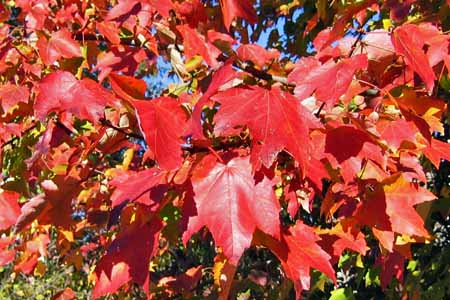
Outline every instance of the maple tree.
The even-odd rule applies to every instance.
[[[381,288],[386,289],[394,277],[401,287],[402,299],[417,299],[419,291],[403,283],[405,262],[412,259],[411,245],[434,240],[425,224],[433,205],[443,192],[427,189],[429,173],[438,170],[443,160],[450,160],[450,148],[444,137],[447,122],[450,68],[449,1],[347,1],[157,0],[19,0],[0,3],[0,168],[0,266],[12,265],[15,273],[34,274],[48,255],[48,245],[54,243],[61,261],[81,271],[91,252],[97,257],[89,260],[88,271],[94,299],[131,291],[138,284],[150,300],[168,297],[195,297],[228,299],[249,286],[248,280],[264,286],[268,276],[244,278],[240,266],[247,252],[262,250],[281,266],[277,300],[292,294],[298,300],[310,289],[338,282],[336,267],[345,253],[354,253],[359,260],[366,259],[381,267]],[[188,264],[173,274],[154,274],[160,262],[175,250],[183,252],[206,241],[214,244],[212,259]],[[173,77],[159,97],[148,97],[148,82],[163,60],[169,63]],[[54,293],[54,299],[74,299],[77,295],[69,288]],[[202,282],[210,282],[201,292],[194,290]],[[448,207],[440,211],[448,217]]]

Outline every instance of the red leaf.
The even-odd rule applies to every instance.
[[[389,253],[385,256],[381,256],[376,263],[382,266],[382,270],[380,278],[382,290],[386,288],[394,277],[401,282],[403,281],[404,267],[405,259],[399,252],[395,251],[391,253]]]
[[[193,137],[198,139],[202,136],[201,115],[204,106],[210,102],[210,97],[217,93],[222,87],[235,78],[236,78],[237,74],[233,69],[232,63],[227,63],[219,69],[213,74],[211,82],[208,87],[206,91],[196,104],[193,111],[191,118],[189,121],[189,125],[187,129],[187,133],[192,133]]]
[[[165,184],[166,182],[165,177],[166,173],[153,169],[149,169],[139,172],[130,172],[114,177],[110,184],[116,188],[111,196],[112,206],[113,208],[121,205],[123,202],[128,201],[141,203],[153,207],[157,208],[168,188]]]
[[[370,159],[378,163],[381,167],[385,165],[382,153],[381,148],[374,143],[368,133],[349,125],[341,126],[334,129],[330,130],[326,136],[325,147],[325,153],[331,153],[340,165],[347,162],[352,163],[359,163],[364,159]],[[345,169],[345,164],[341,166]],[[351,160],[355,158],[359,160]],[[350,167],[349,163],[347,166]]]
[[[388,142],[388,146],[392,148],[396,151],[399,149],[403,141],[408,141],[414,143],[416,140],[415,136],[417,131],[412,123],[407,121],[403,119],[397,120],[387,120],[384,122],[380,122],[382,121],[377,122],[377,127],[378,131],[381,135],[381,138]]]
[[[450,146],[448,143],[435,139],[431,139],[431,144],[424,149],[423,150],[424,155],[431,161],[436,168],[439,168],[441,160],[442,159],[446,159],[444,160],[450,161]]]
[[[120,0],[118,4],[111,8],[108,12],[108,14],[105,19],[107,21],[116,19],[126,14],[130,13],[130,11],[140,2],[136,0]]]
[[[213,67],[217,67],[218,63],[216,59],[221,53],[215,46],[205,40],[205,37],[202,35],[195,29],[187,25],[181,25],[176,27],[179,30],[183,37],[184,53],[187,59],[189,59],[196,55],[201,55],[207,64]]]
[[[250,246],[255,229],[257,228],[279,239],[279,211],[280,207],[273,190],[271,182],[266,178],[256,185],[251,172],[251,166],[248,157],[232,159],[226,164],[216,162],[195,170],[192,179],[192,183],[195,195],[194,199],[198,210],[197,227],[206,225],[211,232],[217,245],[223,248],[224,253],[229,259],[231,264],[236,265],[245,249]]]
[[[147,89],[147,85],[146,85],[145,81],[129,76],[121,75],[114,73],[110,73],[109,75],[111,86],[113,90],[116,94],[122,98],[131,102],[135,99],[145,99],[145,93]]]
[[[162,225],[160,220],[155,219],[149,223],[139,226],[134,226],[119,234],[110,246],[106,254],[100,260],[95,269],[95,285],[92,293],[94,299],[98,298],[109,293],[113,293],[123,285],[129,282],[133,282],[142,285],[148,280],[149,274],[149,265],[150,259],[154,256],[158,246],[159,235]]]
[[[414,183],[408,182],[400,172],[386,179],[380,184],[375,184],[372,191],[367,191],[365,201],[362,202],[358,208],[355,215],[359,222],[373,227],[377,230],[375,233],[386,249],[392,250],[393,235],[388,232],[395,232],[411,236],[418,236],[429,237],[428,231],[424,228],[424,222],[414,208],[414,205],[433,200],[437,197],[432,193]]]
[[[65,288],[65,289],[55,294],[52,298],[52,300],[72,300],[76,298],[76,293],[70,288]]]
[[[65,111],[75,115],[82,119],[86,119],[94,123],[104,115],[104,110],[107,105],[113,106],[116,105],[116,101],[111,93],[110,93],[97,83],[91,79],[85,78],[81,80],[77,80],[71,73],[63,71],[57,71],[43,78],[37,87],[38,94],[34,106],[36,115],[40,120],[44,120],[47,114],[52,111],[62,112]]]
[[[249,61],[254,62],[261,70],[266,63],[269,63],[276,59],[280,57],[280,53],[275,49],[267,50],[261,46],[257,44],[245,44],[240,46],[237,50],[237,54],[239,58],[243,61]]]
[[[367,55],[357,55],[350,58],[344,59],[337,63],[332,60],[328,61],[322,65],[314,58],[305,58],[301,59],[296,68],[290,73],[288,78],[290,82],[296,82],[295,95],[301,100],[308,98],[314,91],[316,99],[325,102],[331,107],[338,101],[340,96],[344,95],[349,87],[355,73],[358,69],[366,69],[368,65]]]
[[[254,8],[253,7],[253,0],[220,0],[220,3],[224,20],[224,23],[227,29],[230,29],[230,25],[231,25],[235,17],[241,17],[250,23],[255,23],[257,20],[257,16]]]
[[[20,207],[18,203],[19,194],[15,192],[6,191],[2,191],[4,192],[0,192],[0,232],[7,229],[16,223],[16,221],[20,214]]]
[[[190,291],[196,286],[202,277],[202,266],[196,266],[198,267],[193,267],[187,270],[186,272],[176,276],[177,277],[168,276],[170,277],[164,277],[158,282],[158,286],[160,286],[171,289],[177,293],[182,293]]]
[[[392,35],[392,42],[397,53],[403,55],[406,63],[410,68],[420,76],[425,83],[428,91],[432,91],[434,87],[434,81],[436,78],[434,72],[429,63],[428,59],[422,48],[424,46],[419,44],[411,38],[411,34],[418,30],[417,26],[412,24],[408,24],[397,28]]]
[[[39,139],[34,148],[34,150],[32,156],[26,160],[25,161],[27,165],[29,168],[33,166],[36,161],[41,157],[47,155],[51,148],[50,144],[56,127],[55,122],[51,121],[47,124],[45,131]]]
[[[79,43],[72,39],[70,32],[65,29],[62,29],[58,31],[53,33],[48,41],[44,36],[38,39],[37,45],[40,55],[42,59],[45,64],[50,65],[57,61],[61,57],[67,58],[78,57],[82,56]]]
[[[167,97],[162,97],[148,101],[136,100],[132,103],[136,109],[140,125],[148,145],[160,167],[166,170],[173,170],[179,168],[182,162],[182,153],[181,144],[183,143],[181,137],[185,130],[187,119],[185,113],[176,99]]]
[[[256,241],[262,244],[271,250],[278,258],[281,262],[282,266],[287,277],[293,281],[296,292],[296,299],[301,299],[301,290],[310,288],[310,269],[314,268],[324,273],[331,279],[336,282],[334,271],[330,263],[330,256],[316,243],[321,240],[315,233],[312,228],[298,221],[297,224],[282,234],[281,242],[265,235],[259,235]]]
[[[325,234],[323,238],[327,245],[331,245],[332,249],[330,249],[329,253],[333,253],[333,258],[337,260],[346,249],[349,249],[357,252],[363,255],[365,255],[368,249],[365,238],[363,233],[349,226],[342,225],[343,221],[331,229],[325,230],[321,230],[321,235]],[[322,241],[320,244],[323,245]]]
[[[0,237],[0,266],[2,266],[2,267],[11,262],[14,260],[16,252],[14,249],[9,250],[8,247],[15,241],[11,238],[7,237]]]
[[[116,23],[112,22],[98,22],[97,24],[96,22],[96,27],[100,34],[101,34],[107,38],[111,43],[116,44],[120,44],[121,40],[119,35],[120,31]]]
[[[15,223],[15,232],[17,233],[21,231],[28,225],[38,217],[48,206],[48,201],[43,194],[41,194],[31,199],[26,203],[22,206],[20,215],[17,219]]]
[[[28,102],[29,94],[29,89],[25,86],[19,86],[9,83],[0,86],[0,103],[4,113],[8,113],[10,109],[16,105],[21,102],[26,103]]]
[[[269,168],[281,150],[286,149],[297,161],[300,165],[304,174],[311,149],[309,133],[310,127],[321,127],[309,111],[300,104],[296,98],[277,87],[267,90],[260,87],[251,87],[247,89],[237,87],[215,95],[212,99],[221,103],[220,109],[215,117],[215,133],[224,135],[236,133],[234,127],[240,125],[246,125],[250,130],[253,139],[251,160],[254,167],[258,170],[262,164]]]
[[[402,175],[397,175],[385,180],[384,190],[386,199],[386,212],[390,217],[393,231],[404,234],[422,236],[430,236],[424,227],[424,223],[422,219],[416,211],[413,206],[417,204],[436,199],[435,195],[424,188],[420,187],[416,184],[406,181]]]

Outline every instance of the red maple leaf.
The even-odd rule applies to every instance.
[[[21,86],[8,83],[0,86],[0,104],[2,108],[4,113],[8,113],[10,109],[16,105],[21,102],[26,103],[28,102],[29,94],[29,89],[25,86]]]
[[[399,119],[394,121],[393,121],[377,122],[377,128],[379,133],[380,133],[383,140],[387,141],[389,146],[395,151],[399,149],[402,143],[402,142],[406,141],[414,144],[415,140],[416,130],[414,124],[403,119]]]
[[[245,249],[250,246],[255,229],[257,228],[279,239],[279,229],[280,223],[278,218],[280,207],[273,191],[271,181],[265,178],[257,184],[251,173],[250,157],[240,157],[231,159],[227,164],[217,162],[211,157],[206,157],[210,162],[203,165],[203,167],[193,172],[192,181],[194,193],[194,198],[197,208],[198,216],[189,222],[196,222],[196,229],[206,225],[211,232],[217,245],[223,248],[224,253],[232,264],[236,265]]]
[[[187,59],[189,59],[196,55],[201,55],[207,64],[213,67],[217,67],[218,63],[216,59],[221,53],[214,45],[206,41],[205,37],[199,33],[196,29],[192,28],[188,25],[181,25],[177,27],[183,38],[184,52]]]
[[[136,202],[155,208],[158,207],[165,193],[168,189],[165,178],[166,173],[156,169],[148,169],[140,172],[130,172],[114,177],[110,182],[111,186],[116,187],[111,197],[112,205],[113,208],[119,206],[125,201]]]
[[[321,65],[317,59],[309,57],[301,59],[296,68],[290,73],[288,78],[290,82],[296,83],[295,94],[301,101],[310,96],[315,92],[315,98],[332,106],[337,102],[340,96],[344,95],[349,87],[354,75],[357,70],[366,69],[368,64],[368,60],[366,55],[357,55],[350,58],[344,59],[337,63],[330,59],[325,63]]]
[[[429,235],[424,226],[423,220],[415,210],[413,206],[417,204],[436,199],[435,195],[426,189],[419,186],[415,183],[408,182],[402,175],[395,175],[384,181],[384,187],[383,187],[386,199],[386,213],[389,215],[393,231],[404,234],[410,235],[425,236]]]
[[[81,57],[82,55],[79,43],[72,39],[70,32],[65,29],[62,29],[53,33],[48,41],[44,36],[38,39],[37,45],[41,57],[44,63],[48,65],[52,64],[62,57],[67,58],[77,57]]]
[[[42,79],[37,88],[38,95],[36,98],[34,106],[36,115],[39,119],[43,120],[49,112],[55,111],[60,112],[67,112],[77,116],[82,119],[86,119],[94,123],[104,116],[104,110],[106,106],[114,106],[118,102],[114,99],[113,95],[93,80],[86,78],[78,81],[71,73],[63,71],[56,71]]]
[[[231,24],[235,17],[241,17],[247,21],[253,23],[257,21],[256,11],[254,10],[252,0],[220,0],[220,3],[224,20],[224,23],[227,29],[230,29]]]
[[[436,78],[433,70],[429,63],[428,59],[426,55],[422,49],[423,45],[421,45],[415,40],[410,37],[414,32],[418,30],[417,26],[412,24],[408,24],[397,28],[392,35],[392,42],[397,53],[403,55],[406,63],[411,69],[419,75],[424,82],[428,90],[432,92],[434,85],[434,81]]]
[[[310,269],[314,268],[324,273],[335,282],[336,280],[334,271],[330,263],[331,256],[323,250],[317,243],[320,239],[314,231],[314,229],[298,221],[296,225],[283,232],[281,241],[278,241],[269,236],[262,234],[257,234],[255,240],[258,244],[262,244],[271,250],[279,259],[285,272],[287,277],[293,281],[296,292],[296,299],[301,299],[301,290],[310,288]]]
[[[17,192],[3,191],[0,194],[0,232],[7,229],[16,223],[17,218],[20,216],[20,207],[18,201],[20,195]]]
[[[227,63],[217,70],[212,76],[211,82],[206,90],[203,95],[196,104],[193,111],[191,118],[189,121],[189,125],[186,132],[192,134],[193,138],[198,139],[202,137],[201,114],[204,106],[211,103],[210,97],[217,93],[222,87],[232,80],[237,77],[237,72],[234,71],[231,63]]]
[[[450,144],[441,141],[436,139],[431,139],[430,144],[430,145],[426,147],[423,151],[424,155],[431,161],[436,168],[439,168],[441,160],[442,159],[446,159],[444,160],[450,161]]]
[[[245,44],[240,46],[237,50],[237,54],[239,58],[243,61],[250,61],[255,63],[255,65],[262,69],[266,63],[270,63],[274,60],[280,58],[280,54],[276,49],[267,50],[261,46],[257,44]]]
[[[280,151],[285,149],[295,158],[300,165],[304,176],[311,149],[309,131],[313,127],[321,127],[318,122],[306,108],[301,105],[295,97],[277,87],[268,90],[260,87],[252,87],[248,88],[233,88],[212,97],[213,100],[220,102],[221,106],[215,118],[215,134],[224,135],[236,133],[235,127],[239,125],[246,125],[250,130],[253,139],[251,160],[254,167],[258,170],[262,164],[269,168]]]
[[[157,249],[159,236],[162,225],[161,220],[155,219],[148,223],[138,226],[131,226],[125,231],[120,233],[109,247],[107,253],[101,258],[96,267],[95,272],[96,281],[93,291],[93,300],[109,293],[113,293],[123,285],[131,281],[143,285],[148,281],[149,271],[149,263],[151,258],[155,253]]]
[[[132,102],[137,111],[137,115],[146,141],[160,167],[167,170],[177,169],[182,164],[182,152],[181,145],[183,142],[181,138],[184,132],[187,121],[186,113],[185,113],[176,99],[167,97],[161,97],[150,101],[136,100]]]
[[[380,256],[376,263],[377,265],[381,265],[382,269],[380,280],[381,285],[382,289],[386,288],[394,277],[401,282],[403,281],[405,259],[399,252],[395,251],[384,255]]]

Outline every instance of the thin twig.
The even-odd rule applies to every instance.
[[[109,128],[111,128],[129,137],[135,138],[140,140],[145,141],[145,140],[144,136],[141,135],[133,132],[129,132],[123,129],[112,124],[110,121],[103,118],[101,119],[100,120],[100,124],[101,124]]]

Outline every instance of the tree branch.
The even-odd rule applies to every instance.
[[[123,129],[112,124],[110,121],[103,118],[102,118],[98,121],[100,121],[100,124],[109,128],[111,128],[129,137],[135,138],[140,140],[145,141],[145,140],[144,136],[141,135],[133,132],[129,132]]]

